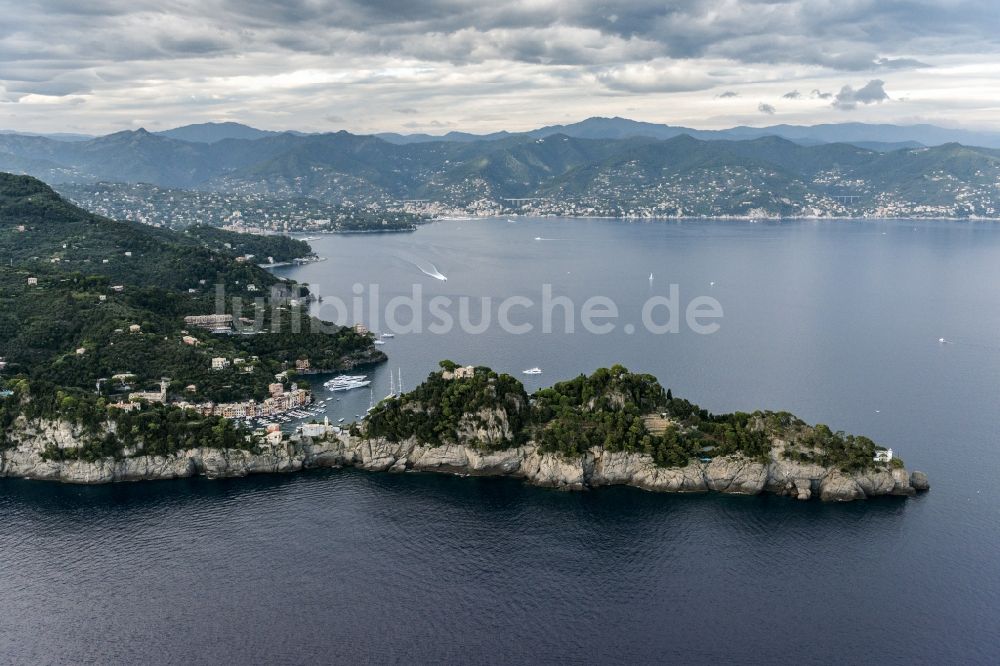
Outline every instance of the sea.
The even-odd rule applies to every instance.
[[[0,663],[440,663],[993,664],[1000,654],[1000,224],[959,221],[638,221],[516,217],[435,221],[411,233],[326,235],[311,243],[324,262],[274,269],[275,274],[311,285],[316,315],[382,332],[388,362],[366,370],[372,387],[329,394],[320,375],[309,376],[331,420],[353,421],[394,388],[412,389],[445,359],[513,374],[531,391],[614,363],[655,375],[664,386],[714,412],[787,409],[810,422],[871,437],[930,478],[931,490],[919,496],[830,504],[770,496],[662,495],[621,487],[570,493],[529,487],[516,480],[334,470],[222,480],[195,479],[88,487],[0,479]]]

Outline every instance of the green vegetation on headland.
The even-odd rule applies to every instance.
[[[62,419],[98,432],[104,416],[117,424],[113,437],[91,443],[97,452],[132,447],[135,432],[141,432],[147,447],[160,451],[197,441],[226,448],[234,442],[231,424],[170,405],[149,406],[139,412],[121,413],[110,405],[129,402],[129,394],[158,390],[162,378],[169,378],[164,402],[198,404],[265,399],[277,375],[287,389],[303,373],[344,369],[385,359],[369,336],[313,318],[307,313],[308,293],[298,285],[280,279],[239,256],[260,251],[300,255],[309,245],[286,238],[257,237],[201,228],[188,234],[97,217],[65,202],[48,187],[32,178],[0,174],[0,391],[14,392],[0,403],[5,429],[19,413],[33,418]],[[211,326],[185,318],[225,314],[233,322]]]
[[[649,454],[659,467],[681,467],[693,460],[736,455],[767,463],[777,439],[784,442],[783,456],[790,460],[815,463],[847,472],[875,468],[875,452],[882,449],[866,438],[835,433],[822,424],[813,428],[787,413],[762,412],[715,415],[686,400],[673,397],[652,375],[631,373],[619,365],[544,388],[529,397],[518,379],[481,367],[463,369],[445,360],[441,372],[436,372],[412,392],[380,402],[366,419],[361,435],[398,441],[412,438],[429,445],[466,444],[491,452],[534,441],[542,452],[577,457],[595,446],[613,452]]]
[[[4,439],[0,441],[0,475],[81,483],[189,477],[201,473],[211,478],[324,467],[353,466],[373,471],[432,471],[489,476],[514,476],[539,486],[574,489],[626,484],[658,492],[720,492],[750,495],[769,492],[802,500],[848,501],[885,495],[908,496],[930,487],[926,475],[902,469],[902,463],[865,439],[835,434],[823,426],[810,427],[787,414],[766,412],[714,416],[665,392],[651,376],[633,374],[616,365],[527,396],[518,380],[483,367],[459,367],[444,361],[443,368],[410,393],[385,399],[346,437],[337,426],[312,423],[290,437],[274,431],[263,437],[233,428],[226,419],[205,418],[159,406],[131,414],[105,408],[99,397],[74,398],[52,390],[28,394],[19,382],[0,401]],[[759,454],[759,445],[769,441],[768,456]]]
[[[415,437],[424,442],[437,445],[456,442],[470,438],[486,448],[501,449],[520,444],[526,440],[530,419],[528,397],[521,382],[508,375],[496,373],[485,367],[476,368],[468,377],[459,380],[449,379],[449,375],[455,368],[454,364],[443,361],[444,371],[430,374],[426,380],[412,391],[396,398],[383,401],[366,418],[366,432],[372,436],[384,437],[395,441]],[[489,417],[500,414],[502,421],[490,423]],[[475,433],[491,431],[478,437]]]
[[[120,458],[128,454],[145,455],[168,455],[190,448],[241,449],[256,452],[260,443],[259,437],[240,428],[230,420],[215,416],[203,416],[194,411],[154,404],[140,411],[128,412],[110,407],[108,397],[89,393],[63,389],[49,382],[20,379],[8,383],[11,395],[0,398],[0,451],[11,445],[10,432],[19,417],[32,421],[61,421],[72,424],[78,431],[79,446],[70,448],[48,447],[42,454],[46,460],[81,460],[92,462],[105,458]]]
[[[267,235],[257,234],[239,233],[201,224],[184,229],[185,234],[198,240],[202,245],[221,254],[230,254],[236,257],[241,257],[258,264],[267,263],[288,262],[298,258],[302,258],[312,254],[312,250],[308,243],[284,235],[274,234]]]

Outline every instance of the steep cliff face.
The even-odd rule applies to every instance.
[[[63,422],[44,422],[22,427],[16,446],[0,453],[0,476],[16,477],[88,484],[187,477],[201,475],[211,478],[244,476],[257,473],[292,472],[310,468],[352,466],[371,471],[401,472],[409,470],[485,476],[513,476],[537,486],[574,490],[622,484],[657,492],[716,492],[752,495],[768,492],[806,500],[817,497],[825,501],[848,501],[884,495],[911,495],[930,487],[925,474],[898,469],[881,469],[855,474],[785,460],[776,454],[766,463],[737,456],[717,458],[709,462],[694,462],[679,468],[658,467],[650,456],[592,448],[582,456],[571,458],[539,451],[533,444],[488,453],[470,445],[425,446],[413,439],[397,442],[340,435],[318,440],[305,439],[256,453],[239,450],[189,449],[172,456],[136,456],[85,461],[45,461],[42,454],[48,445],[76,448],[78,432]],[[476,432],[477,438],[503,435],[503,424],[494,423],[484,432]]]
[[[514,440],[515,435],[511,426],[509,417],[506,409],[481,409],[477,413],[464,415],[459,424],[458,433],[459,440],[465,442],[479,442],[487,445],[491,448],[509,443]]]

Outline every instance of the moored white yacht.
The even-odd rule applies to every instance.
[[[366,375],[340,375],[324,383],[324,387],[332,391],[344,391],[364,387],[370,385],[370,381],[366,379]]]

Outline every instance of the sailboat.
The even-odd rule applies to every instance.
[[[390,370],[390,392],[384,399],[389,399],[401,396],[403,392],[402,387],[401,368],[397,368],[398,380]]]
[[[653,273],[650,273],[649,278],[648,278],[651,283],[654,279]]]
[[[395,380],[394,375],[390,369],[390,388],[389,393],[385,396],[384,400],[390,399],[396,397]]]

